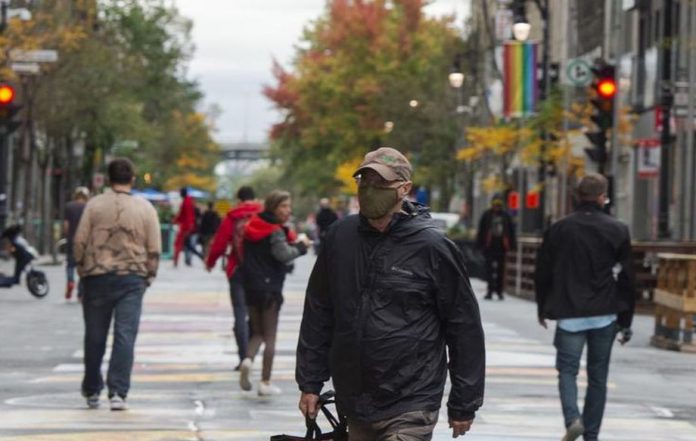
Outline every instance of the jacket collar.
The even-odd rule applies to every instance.
[[[383,234],[402,237],[432,226],[428,208],[416,202],[404,200],[401,211],[394,214],[388,228],[385,233],[380,232],[370,225],[369,220],[361,214],[359,214],[359,220],[358,231],[362,233],[377,235]]]
[[[585,201],[586,202],[581,202],[577,205],[576,210],[577,211],[603,211],[603,209],[598,203]]]

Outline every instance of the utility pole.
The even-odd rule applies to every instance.
[[[534,0],[541,16],[543,28],[542,65],[542,82],[543,86],[540,97],[542,102],[550,98],[550,85],[551,81],[550,74],[550,25],[549,0]],[[546,169],[547,165],[544,157],[546,153],[546,144],[549,138],[548,133],[544,130],[542,137],[541,157],[538,170],[539,192],[538,224],[542,233],[545,228],[546,208]]]
[[[664,0],[664,14],[662,44],[663,48],[662,57],[661,102],[662,117],[661,140],[661,162],[659,180],[658,238],[663,239],[671,238],[669,209],[670,210],[671,183],[670,168],[671,150],[673,139],[670,126],[672,106],[674,99],[671,83],[671,68],[672,54],[670,37],[673,33],[672,24],[673,0]]]

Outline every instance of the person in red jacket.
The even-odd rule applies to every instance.
[[[188,190],[184,187],[179,191],[183,200],[179,212],[172,221],[179,226],[178,232],[174,244],[174,266],[177,267],[180,254],[185,247],[192,247],[189,243],[189,236],[195,231],[196,223],[195,205],[192,197],[188,195]],[[200,257],[203,258],[194,248],[192,251]]]
[[[240,364],[246,355],[249,337],[249,329],[243,284],[241,274],[237,269],[242,257],[243,232],[247,221],[255,214],[261,212],[263,208],[261,204],[254,201],[255,195],[252,187],[244,186],[238,190],[237,195],[239,202],[234,208],[229,211],[216,232],[206,259],[207,270],[211,271],[218,259],[225,254],[227,259],[226,274],[229,281],[231,302],[234,319],[233,329],[240,359]]]

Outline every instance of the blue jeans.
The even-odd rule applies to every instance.
[[[84,350],[84,376],[82,384],[82,393],[86,396],[100,393],[104,386],[101,370],[101,366],[106,347],[107,339],[113,316],[114,322],[114,337],[107,377],[109,396],[118,395],[125,398],[128,394],[134,357],[134,347],[140,320],[143,296],[146,289],[146,282],[143,277],[135,275],[123,275],[108,274],[83,278],[84,289],[82,302],[85,327]]]
[[[570,426],[575,420],[581,417],[585,428],[584,439],[588,441],[597,440],[606,402],[608,372],[611,352],[616,333],[616,327],[613,323],[606,327],[577,332],[569,332],[557,327],[555,335],[554,344],[557,350],[556,367],[559,373],[559,391],[566,427]],[[578,402],[577,376],[583,349],[587,342],[587,368],[588,384],[582,416],[578,411]]]
[[[241,361],[246,357],[250,332],[248,320],[248,314],[245,297],[245,293],[241,278],[241,274],[238,269],[229,280],[231,302],[234,318],[234,323],[233,327],[240,360]]]
[[[75,275],[76,263],[74,258],[72,241],[68,241],[66,245],[66,274],[68,282],[75,282]]]

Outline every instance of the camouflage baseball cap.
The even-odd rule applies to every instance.
[[[388,147],[382,147],[366,154],[362,162],[354,174],[354,176],[358,175],[363,169],[371,169],[378,173],[383,178],[388,181],[409,181],[411,177],[412,169],[410,162],[402,153],[395,149]]]

